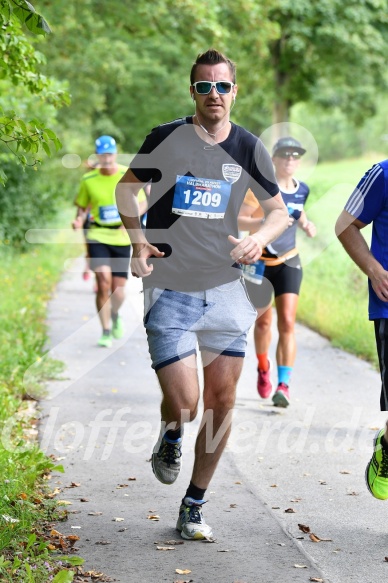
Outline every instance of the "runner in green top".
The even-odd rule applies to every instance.
[[[77,215],[72,224],[75,229],[82,228],[86,213],[90,212],[90,226],[87,233],[87,240],[91,269],[95,272],[97,284],[96,304],[103,330],[103,334],[98,342],[99,346],[108,347],[112,346],[112,338],[121,338],[124,333],[123,321],[118,312],[125,298],[125,287],[128,271],[131,243],[118,212],[115,199],[115,187],[126,171],[126,167],[118,164],[116,160],[117,152],[116,141],[110,136],[103,135],[96,140],[96,152],[99,162],[98,167],[86,173],[82,178],[79,191],[75,201],[77,208]],[[144,191],[140,200],[146,207],[146,197]]]

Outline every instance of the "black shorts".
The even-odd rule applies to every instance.
[[[118,277],[128,278],[129,265],[131,245],[116,246],[102,243],[88,239],[87,242],[90,259],[90,266],[93,271],[102,266],[110,266],[113,276]]]
[[[388,411],[388,319],[378,319],[374,321],[376,344],[380,370],[382,384],[381,386],[380,405],[381,411]]]
[[[298,255],[277,266],[265,266],[262,283],[259,285],[246,280],[245,281],[249,296],[253,305],[257,308],[263,308],[267,306],[271,303],[273,294],[277,297],[286,293],[292,293],[299,295],[303,274],[299,255]]]

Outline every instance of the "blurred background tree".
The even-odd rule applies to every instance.
[[[0,33],[1,47],[19,46],[19,58],[12,60],[9,55],[0,60],[0,107],[31,118],[40,117],[56,134],[38,132],[44,138],[57,134],[63,146],[53,165],[45,164],[47,173],[56,166],[56,177],[66,176],[68,194],[62,191],[58,198],[72,199],[83,166],[70,172],[59,163],[64,154],[78,154],[83,161],[92,153],[94,139],[101,134],[111,134],[117,139],[121,152],[134,153],[148,132],[157,124],[193,113],[193,105],[189,95],[189,70],[196,55],[212,46],[224,52],[237,62],[239,93],[231,118],[259,136],[273,124],[289,121],[299,123],[312,133],[318,144],[321,161],[361,155],[370,150],[380,153],[387,147],[387,72],[384,55],[388,54],[388,0],[239,0],[209,0],[206,4],[197,0],[120,0],[83,0],[41,0],[37,6],[52,29],[52,34],[37,35],[24,28],[15,13],[11,23],[3,8],[15,3],[11,0],[0,0],[0,14],[8,29],[7,37]],[[71,94],[71,105],[58,110],[56,106],[66,100],[66,90]],[[24,134],[23,124],[16,121],[15,128]]]

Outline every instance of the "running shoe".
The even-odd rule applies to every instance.
[[[178,476],[181,468],[181,458],[182,454],[181,450],[182,444],[182,437],[176,440],[169,440],[167,437],[163,436],[160,443],[158,450],[153,453],[151,458],[153,471],[156,477],[161,483],[170,485],[170,484],[174,483]],[[156,450],[159,440],[155,447]]]
[[[260,370],[258,367],[258,372],[257,389],[260,396],[265,399],[270,397],[272,391],[271,372],[271,362],[268,358],[268,371]]]
[[[98,342],[98,346],[110,348],[112,345],[112,335],[110,334],[103,334],[99,340]]]
[[[376,498],[383,500],[388,499],[388,453],[383,448],[381,444],[381,439],[385,432],[385,428],[377,432],[374,439],[374,452],[372,457],[366,468],[365,477],[367,486],[371,494]]]
[[[283,383],[279,383],[274,395],[273,394],[272,400],[275,406],[286,408],[290,404],[289,388],[287,384]]]
[[[115,339],[119,339],[123,337],[124,333],[124,324],[122,319],[119,315],[114,322],[113,320],[112,330],[112,334]]]
[[[204,500],[195,500],[189,497],[185,497],[182,501],[179,511],[179,515],[176,528],[181,533],[181,537],[187,540],[201,540],[212,537],[212,530],[210,526],[205,523],[202,512],[202,507],[205,502]]]

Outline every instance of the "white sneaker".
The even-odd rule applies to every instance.
[[[212,537],[212,530],[210,526],[205,523],[202,512],[202,505],[206,502],[202,500],[198,501],[186,496],[182,501],[179,511],[179,515],[176,527],[181,533],[181,537],[187,540],[201,540],[207,538]]]
[[[182,444],[182,437],[176,440],[170,440],[163,436],[158,440],[151,458],[153,471],[156,477],[161,483],[169,485],[175,482],[180,472],[181,466],[181,458],[182,454],[181,450]]]

